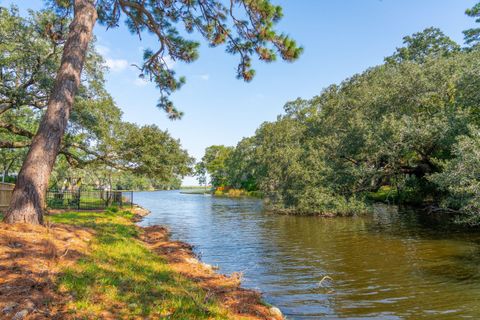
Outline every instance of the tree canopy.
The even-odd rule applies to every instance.
[[[434,56],[448,56],[460,50],[460,46],[455,42],[444,34],[440,29],[431,27],[410,36],[403,37],[404,47],[398,48],[394,54],[386,59],[386,61],[393,62],[413,61],[420,62],[424,62],[426,58]]]
[[[179,178],[189,173],[192,160],[177,141],[166,132],[153,125],[149,126],[140,126],[122,121],[122,113],[104,87],[104,74],[106,70],[103,59],[94,49],[94,41],[88,52],[80,89],[75,98],[75,105],[65,134],[51,185],[59,187],[66,178],[83,177],[84,181],[88,181],[87,172],[92,176],[97,176],[102,172],[114,171],[118,181],[126,174],[132,179],[147,177],[156,187],[169,181],[176,185]],[[3,174],[18,170],[29,146],[47,105],[47,101],[54,84],[55,73],[59,67],[65,35],[61,30],[67,30],[69,21],[59,18],[53,11],[30,12],[28,17],[21,17],[16,8],[0,9],[0,49],[1,63],[0,102],[0,155],[4,162]]]
[[[61,59],[50,94],[45,112],[42,116],[37,130],[30,143],[26,141],[21,143],[30,145],[19,173],[9,208],[4,219],[8,223],[23,222],[42,225],[46,190],[57,156],[62,150],[62,143],[75,102],[77,94],[82,91],[82,75],[84,68],[88,69],[88,53],[91,49],[94,25],[98,22],[110,28],[117,27],[120,22],[125,22],[132,33],[136,34],[141,38],[144,33],[153,35],[158,40],[159,48],[144,50],[144,62],[137,66],[140,77],[155,82],[160,91],[158,107],[166,111],[171,119],[177,119],[183,114],[174,107],[169,98],[170,94],[181,86],[185,80],[176,76],[174,71],[168,68],[166,57],[176,61],[192,62],[198,57],[198,43],[184,37],[181,31],[182,26],[187,33],[197,32],[212,46],[226,44],[226,51],[240,56],[240,62],[237,69],[237,76],[247,81],[253,79],[252,57],[256,56],[261,60],[268,62],[275,60],[277,52],[285,61],[292,61],[298,58],[302,50],[291,38],[276,31],[273,26],[283,17],[281,7],[272,5],[269,0],[232,0],[228,3],[214,0],[178,0],[174,1],[152,0],[145,1],[131,0],[50,0],[49,4],[55,14],[55,23],[44,24],[44,32],[53,42],[65,40],[62,47]],[[64,33],[63,21],[70,19],[68,32]],[[73,154],[64,152],[66,157],[77,160]],[[128,164],[138,169],[143,166]],[[143,161],[151,161],[145,157]]]
[[[275,121],[262,124],[253,137],[243,139],[223,162],[226,166],[224,179],[231,186],[245,188],[251,186],[263,192],[267,205],[275,210],[300,214],[349,215],[367,212],[372,202],[377,200],[426,206],[437,210],[441,208],[453,214],[459,223],[480,224],[478,184],[478,132],[480,128],[480,51],[475,46],[463,49],[437,29],[430,28],[403,39],[406,47],[399,48],[383,65],[371,68],[338,84],[327,87],[320,95],[308,100],[298,99],[285,105],[285,113]]]
[[[201,162],[197,164],[197,175],[202,176],[205,170],[210,174],[210,182],[215,186],[224,186],[229,184],[227,173],[227,165],[226,161],[230,156],[234,148],[230,147],[226,147],[222,145],[215,145],[207,148]]]
[[[471,28],[467,30],[464,31],[465,39],[466,43],[472,46],[477,46],[480,42],[480,28],[476,27],[478,28]],[[475,23],[480,23],[480,2],[479,2],[471,8],[466,10],[466,14],[471,17],[475,18]]]

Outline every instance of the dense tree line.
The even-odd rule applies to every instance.
[[[465,31],[467,47],[463,48],[436,28],[429,28],[423,31],[404,38],[404,47],[400,48],[381,65],[373,67],[342,82],[324,89],[321,94],[309,100],[298,99],[284,105],[285,113],[275,121],[262,124],[253,137],[244,138],[235,148],[216,146],[208,147],[205,156],[197,167],[206,167],[213,185],[262,191],[268,205],[277,210],[299,214],[350,215],[368,211],[372,200],[384,200],[421,205],[452,212],[459,222],[473,225],[480,224],[480,52],[478,42],[478,28]],[[479,4],[466,13],[478,16]]]

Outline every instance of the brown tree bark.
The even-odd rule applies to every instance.
[[[51,172],[55,162],[68,121],[76,93],[80,85],[81,74],[87,51],[97,17],[97,13],[92,0],[74,0],[74,17],[69,29],[69,33],[64,48],[60,67],[58,71],[54,87],[52,91],[46,112],[42,119],[38,131],[33,139],[28,153],[20,171],[10,204],[4,219],[6,223],[18,223],[43,224],[43,211],[45,207],[45,197]]]

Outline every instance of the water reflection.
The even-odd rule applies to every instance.
[[[261,202],[250,199],[234,199],[207,197],[200,195],[183,195],[175,192],[136,193],[135,200],[153,212],[141,224],[165,224],[171,227],[174,237],[192,243],[205,262],[219,266],[222,272],[229,273],[236,271],[243,271],[246,286],[262,290],[269,302],[280,307],[289,319],[345,318],[354,319],[418,319],[423,318],[454,319],[480,316],[480,238],[477,234],[427,227],[432,224],[429,217],[410,211],[399,211],[391,207],[378,207],[372,216],[361,218],[321,218],[280,216],[262,212]]]

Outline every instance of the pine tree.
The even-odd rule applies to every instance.
[[[170,94],[181,87],[185,80],[167,67],[167,57],[176,61],[193,62],[198,56],[198,43],[187,39],[180,35],[178,26],[183,25],[188,32],[199,32],[211,46],[226,45],[226,52],[240,56],[240,60],[237,70],[237,76],[247,81],[251,81],[255,74],[251,60],[255,56],[266,62],[274,61],[278,53],[284,61],[292,61],[298,58],[302,50],[291,38],[274,30],[274,25],[282,18],[282,9],[266,0],[232,0],[225,6],[221,0],[55,0],[52,4],[59,14],[73,17],[64,47],[61,63],[48,103],[47,109],[31,145],[19,175],[10,206],[4,220],[9,223],[23,222],[42,225],[46,191],[50,175],[58,153],[74,102],[75,95],[80,85],[80,78],[87,50],[92,38],[93,28],[97,22],[109,28],[117,27],[121,21],[125,20],[131,32],[141,37],[144,32],[152,34],[158,39],[159,47],[154,50],[145,50],[143,63],[139,66],[140,76],[156,83],[160,91],[158,107],[166,111],[171,120],[179,118],[182,114],[173,104],[169,98]]]
[[[480,28],[472,28],[464,31],[465,41],[468,45],[474,46],[478,45],[480,42]],[[478,2],[475,6],[471,8],[466,10],[466,14],[471,17],[476,18],[475,22],[480,23],[480,2]]]

